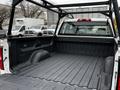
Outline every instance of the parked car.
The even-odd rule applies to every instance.
[[[23,26],[16,27],[16,28],[12,30],[12,35],[17,35],[15,36],[19,35],[17,36],[23,36],[24,32],[26,29],[26,28],[23,24]]]
[[[43,31],[47,29],[47,26],[43,25],[41,26],[34,26],[29,28],[28,30],[32,31],[38,34],[43,34]]]
[[[37,32],[36,30],[30,29],[26,29],[28,30],[25,30],[23,35],[26,36],[42,36],[42,32]]]
[[[55,31],[56,25],[52,25],[46,29],[43,30],[43,35],[53,35]]]

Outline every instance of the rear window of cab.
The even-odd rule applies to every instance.
[[[104,21],[105,22],[99,21],[101,22],[95,21],[91,21],[93,22],[64,22],[61,27],[59,32],[58,35],[69,35],[84,36],[113,36],[112,33],[112,31],[110,27],[109,23]]]

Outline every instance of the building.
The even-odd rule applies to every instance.
[[[78,8],[80,7],[69,9],[71,8],[65,9],[65,10],[69,12],[69,11],[72,12],[73,11],[74,12],[78,12],[78,11],[82,12],[87,11],[98,11],[102,10],[100,11],[105,10],[109,7],[105,6],[102,6],[104,7],[84,7]],[[91,14],[79,14],[73,15],[75,19],[76,18],[104,18],[106,17],[102,14],[100,14],[96,13],[98,14],[93,13]],[[49,25],[54,24],[58,23],[57,22],[58,16],[57,14],[50,11],[47,11],[47,21]]]

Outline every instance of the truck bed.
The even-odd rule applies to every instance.
[[[19,73],[15,74],[16,75],[2,76],[1,79],[2,83],[1,84],[1,90],[18,90],[18,88],[21,90],[90,90],[97,89],[98,87],[99,82],[100,74],[103,68],[104,58],[102,57],[96,56],[78,55],[70,54],[54,53],[48,58],[39,62],[39,63],[32,65],[20,70]],[[5,84],[6,83],[8,84]]]

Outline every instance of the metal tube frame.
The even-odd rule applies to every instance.
[[[119,37],[120,35],[120,16],[119,9],[118,5],[117,0],[111,0],[111,3],[112,1],[114,11],[117,24],[118,31]]]
[[[56,8],[61,7],[71,7],[84,6],[90,6],[103,5],[108,5],[109,3],[109,1],[104,1],[106,2],[97,2],[87,3],[83,3],[71,4],[65,4],[59,5],[49,6],[49,8],[55,8],[58,7]]]
[[[7,35],[8,33],[8,36],[12,34],[11,33],[13,22],[15,10],[15,6],[13,4],[11,11],[10,19],[9,24],[8,31]]]
[[[69,7],[84,6],[90,6],[103,5],[107,5],[111,7],[111,4],[113,4],[113,10],[114,8],[113,12],[115,12],[115,15],[118,29],[119,35],[120,37],[120,17],[119,10],[120,8],[118,6],[117,0],[110,0],[103,2],[99,2],[85,3],[69,4],[55,5],[45,0],[40,0],[44,3],[42,4],[41,4],[35,1],[31,0],[25,0],[27,1],[42,7],[51,11],[58,14],[58,16],[59,16],[57,25],[58,25],[61,18],[67,16],[71,15],[72,17],[70,18],[73,18],[72,14],[77,14],[92,13],[100,13],[110,18],[112,22],[113,25],[112,13],[110,12],[112,11],[111,8],[109,10],[101,11],[93,11],[77,12],[68,12],[60,8],[63,7]],[[11,33],[13,21],[15,10],[16,5],[17,5],[24,0],[13,0],[12,4],[11,15],[10,19],[8,32],[8,36],[12,34]],[[56,10],[54,9],[55,7],[56,9]]]
[[[109,10],[104,10],[106,11],[88,11],[76,12],[67,12],[67,14],[80,14],[93,13],[98,13],[105,14],[109,13]],[[65,14],[65,13],[64,12],[64,14]]]
[[[25,0],[39,6],[49,10],[54,12],[55,13],[61,13],[58,11],[54,10],[47,7],[47,3],[45,1],[43,6],[42,4],[41,4],[32,0]]]

